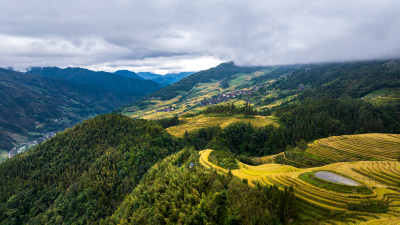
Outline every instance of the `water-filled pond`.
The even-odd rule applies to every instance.
[[[353,180],[342,176],[335,173],[330,172],[326,171],[320,171],[313,174],[320,179],[328,181],[335,183],[347,185],[354,186],[360,186],[361,184]]]

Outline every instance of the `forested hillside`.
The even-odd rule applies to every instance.
[[[342,63],[319,64],[310,65],[304,69],[294,71],[288,76],[283,77],[273,84],[271,88],[284,90],[285,89],[295,89],[302,85],[312,89],[311,95],[315,97],[320,97],[325,95],[336,98],[348,96],[354,98],[360,98],[370,93],[375,90],[386,88],[400,87],[400,60],[386,60],[384,61],[350,62]]]
[[[84,224],[97,222],[113,214],[123,200],[135,187],[149,168],[160,159],[161,159],[182,147],[155,122],[140,120],[135,120],[116,114],[109,114],[94,118],[65,131],[45,143],[40,145],[27,153],[21,154],[0,164],[0,224]]]

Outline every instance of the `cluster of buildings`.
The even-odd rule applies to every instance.
[[[247,96],[252,94],[256,91],[260,89],[261,85],[258,85],[248,90],[239,90],[229,93],[220,94],[215,96],[213,96],[210,98],[206,98],[200,101],[195,101],[194,104],[203,107],[208,105],[212,105],[227,101],[236,98],[240,96]],[[250,101],[246,98],[245,100],[248,101]]]
[[[176,108],[174,107],[167,107],[165,108],[156,110],[156,112],[168,112],[175,111]]]
[[[57,134],[54,132],[50,132],[45,135],[37,140],[31,141],[21,144],[21,146],[17,147],[19,148],[15,147],[10,151],[8,153],[8,158],[11,158],[18,154],[22,153],[35,146],[38,144],[43,142],[55,136]]]
[[[248,96],[259,90],[262,86],[262,84],[255,86],[251,89],[245,90],[239,90],[228,93],[225,93],[213,96],[210,98],[204,98],[203,100],[199,101],[195,101],[193,107],[198,106],[202,107],[210,105],[219,104],[217,103],[225,102],[238,97],[243,96]],[[178,108],[171,106],[166,107],[161,109],[157,109],[156,112],[171,112],[176,110]],[[189,104],[185,106],[187,107],[185,108],[190,108],[193,106]],[[245,101],[249,102],[248,98],[245,99]],[[151,99],[156,99],[153,97],[151,97]]]

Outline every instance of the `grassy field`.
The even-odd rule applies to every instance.
[[[309,145],[308,151],[313,152],[319,146],[325,146],[316,153],[338,160],[343,159],[343,155],[347,148],[352,158],[346,158],[348,162],[338,162],[318,167],[300,169],[292,166],[276,164],[271,156],[262,158],[266,164],[255,166],[239,163],[240,168],[231,171],[234,176],[248,180],[250,185],[254,185],[258,183],[262,185],[276,185],[282,188],[293,185],[298,201],[301,224],[398,224],[400,215],[400,162],[394,160],[400,154],[399,135],[379,134],[364,134],[362,135],[350,135],[321,139]],[[363,185],[358,187],[336,184],[310,176],[308,176],[318,171],[329,171],[344,176]],[[228,171],[208,161],[208,157],[212,150],[201,150],[199,161],[203,166],[214,169],[222,173],[228,173]],[[364,156],[374,161],[360,161]],[[337,159],[332,155],[342,153]],[[285,153],[280,153],[279,157],[285,157]],[[375,203],[385,205],[375,207]],[[333,154],[326,154],[332,150]]]
[[[166,129],[170,134],[178,137],[182,137],[184,135],[185,131],[192,132],[192,131],[207,127],[215,126],[219,125],[223,128],[234,122],[243,122],[253,124],[251,125],[260,127],[272,124],[278,127],[277,118],[270,116],[267,117],[263,116],[254,116],[254,118],[242,118],[233,116],[215,117],[208,116],[202,115],[198,115],[198,116],[186,118],[180,118],[183,124],[179,125],[170,127]]]

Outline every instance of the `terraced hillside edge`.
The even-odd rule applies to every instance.
[[[390,221],[395,218],[400,216],[400,189],[398,188],[400,183],[400,162],[396,161],[355,161],[353,162],[343,162],[330,164],[325,166],[305,169],[300,169],[285,165],[273,164],[265,164],[258,166],[253,166],[240,163],[240,168],[231,170],[231,173],[239,178],[248,180],[250,185],[276,185],[282,188],[293,187],[299,206],[301,224],[315,223],[326,224],[341,222],[348,224],[358,223],[382,219]],[[363,185],[358,187],[336,184],[316,178],[302,178],[307,174],[311,174],[319,171],[330,171],[345,176]],[[200,152],[199,162],[207,168],[210,168],[226,175],[229,171],[218,166],[208,161],[208,156],[212,150],[205,150]]]
[[[393,161],[398,160],[400,153],[400,134],[383,134],[374,133],[370,134],[350,135],[334,136],[317,140],[308,146],[306,152],[315,155],[337,162],[344,161],[353,161],[374,160],[379,161],[388,160]]]
[[[316,165],[325,165],[331,163],[340,162],[363,161],[367,160],[370,161],[395,161],[399,159],[400,153],[400,134],[367,133],[369,134],[347,135],[333,136],[316,140],[308,144],[304,142],[305,147],[302,149],[297,148],[277,154],[263,157],[253,157],[252,160],[256,163],[280,163],[305,168],[313,167]]]
[[[250,118],[244,118],[232,116],[209,116],[199,115],[194,117],[180,118],[180,121],[182,124],[170,127],[166,129],[171,135],[178,137],[182,137],[187,132],[192,132],[202,128],[210,127],[215,126],[220,126],[222,129],[233,123],[238,122],[250,123],[252,125],[256,127],[263,127],[269,125],[280,126],[276,123],[277,119],[273,117],[257,116]]]

